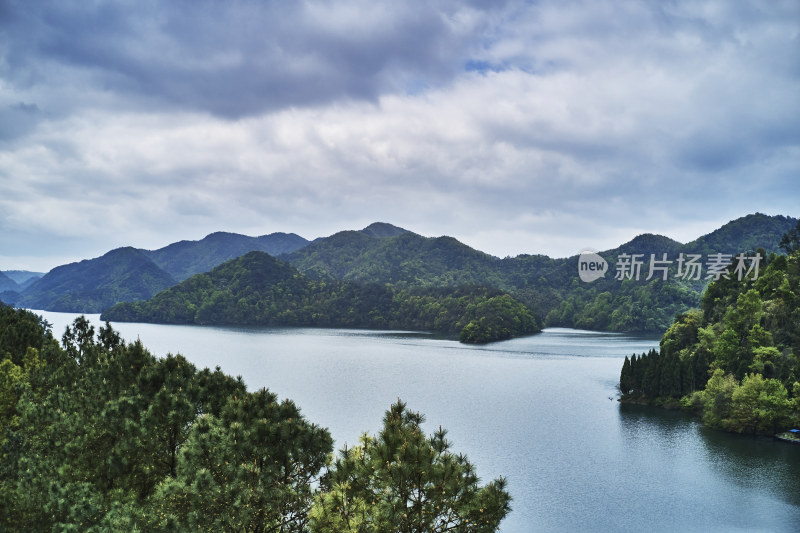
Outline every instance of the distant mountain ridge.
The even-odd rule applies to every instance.
[[[16,282],[20,289],[25,289],[38,279],[42,277],[45,273],[23,270],[10,270],[1,272],[9,278]]]
[[[207,271],[224,262],[255,250],[277,255],[293,251],[308,244],[307,240],[295,234],[277,233],[255,237],[217,231],[198,241],[180,241],[156,250],[147,250],[128,247],[113,250],[100,257],[57,267],[28,286],[12,288],[1,291],[3,300],[19,307],[67,312],[99,313],[119,302],[147,300],[159,292],[193,275]]]
[[[5,274],[4,272],[0,271],[0,292],[8,291],[12,291],[19,290],[19,286],[17,282]]]
[[[158,267],[141,251],[131,247],[124,247],[113,250],[98,258],[56,267],[34,283],[21,294],[15,306],[54,311],[91,313],[98,312],[120,301],[136,301],[148,298],[174,284],[175,280],[168,274]]]
[[[116,270],[129,272],[115,282],[101,275],[89,259],[66,271],[59,266],[22,293],[15,304],[35,308],[83,312],[99,312],[118,302],[147,300],[164,288],[252,251],[261,251],[282,258],[311,280],[345,281],[360,284],[382,284],[400,288],[421,288],[479,286],[495,288],[509,293],[533,310],[538,320],[546,325],[622,331],[662,331],[671,324],[674,315],[699,304],[700,295],[707,281],[654,280],[623,283],[614,279],[614,263],[620,254],[641,254],[644,258],[665,253],[673,260],[680,253],[709,253],[719,251],[732,254],[752,250],[756,244],[768,252],[778,251],[781,237],[797,223],[797,219],[756,213],[732,221],[686,245],[662,235],[643,234],[616,248],[599,253],[609,262],[610,274],[588,285],[577,279],[577,257],[555,259],[542,255],[522,255],[501,259],[472,248],[451,237],[425,237],[385,222],[376,222],[361,230],[350,230],[309,241],[295,234],[278,233],[256,237],[221,232],[213,233],[198,241],[181,241],[153,251],[137,250],[140,256],[127,270],[118,266]],[[142,269],[140,274],[163,282],[136,283],[136,268]],[[106,292],[103,298],[89,295],[94,291]],[[51,278],[59,274],[58,284]],[[106,262],[104,269],[114,266]]]
[[[309,241],[293,233],[274,233],[257,237],[251,237],[233,233],[215,232],[198,241],[180,241],[153,251],[142,250],[155,264],[168,273],[177,281],[182,281],[196,274],[207,272],[221,263],[253,251],[261,251],[274,256],[290,253],[307,245]]]
[[[719,228],[684,245],[684,249],[698,253],[704,253],[719,252],[733,254],[751,251],[755,251],[759,248],[763,248],[768,252],[779,252],[779,245],[781,236],[793,228],[797,223],[797,219],[780,215],[770,216],[760,213],[755,213],[731,221]]]

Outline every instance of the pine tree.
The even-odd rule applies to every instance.
[[[634,388],[632,368],[631,367],[631,362],[627,356],[626,356],[622,367],[619,385],[619,389],[622,394],[626,396],[630,394]],[[635,354],[631,357],[635,359]]]
[[[341,451],[325,481],[326,491],[319,494],[311,511],[311,530],[315,532],[372,532],[395,531],[419,533],[453,531],[494,532],[510,509],[510,497],[505,488],[505,481],[502,477],[481,487],[474,469],[465,456],[452,452],[442,428],[427,438],[420,427],[424,419],[422,415],[407,410],[405,404],[399,401],[385,414],[383,428],[377,437],[363,436],[359,446]]]

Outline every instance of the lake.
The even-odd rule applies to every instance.
[[[282,397],[292,398],[309,420],[329,428],[338,448],[354,444],[363,432],[377,433],[385,410],[399,398],[425,415],[428,433],[444,426],[456,452],[466,453],[484,481],[503,475],[509,481],[513,510],[501,525],[503,533],[601,531],[625,532],[800,531],[800,446],[765,437],[739,436],[708,430],[683,413],[618,403],[616,387],[624,356],[658,347],[657,338],[553,328],[536,335],[482,346],[472,346],[415,333],[352,330],[233,328],[116,323],[112,326],[128,341],[139,339],[156,356],[181,353],[200,368],[220,366],[225,373],[242,376],[250,390],[266,387]],[[36,311],[49,321],[57,338],[77,315]],[[97,326],[99,315],[86,315]]]

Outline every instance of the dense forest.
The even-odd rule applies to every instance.
[[[625,359],[620,377],[620,389],[624,400],[683,407],[699,414],[707,426],[742,433],[771,434],[800,425],[800,223],[796,229],[787,233],[781,244],[790,255],[770,254],[766,267],[756,279],[730,277],[711,282],[703,295],[700,308],[679,314],[660,341],[660,350]]]
[[[292,400],[280,400],[266,389],[249,392],[240,378],[232,378],[217,370],[198,369],[179,354],[156,358],[139,342],[125,343],[108,324],[96,331],[83,316],[75,320],[58,343],[43,319],[29,312],[0,305],[0,531],[52,531],[113,532],[123,531],[380,532],[495,531],[511,506],[503,477],[481,485],[474,467],[464,455],[453,452],[442,429],[429,436],[422,431],[423,417],[398,400],[385,414],[382,430],[375,436],[365,435],[357,446],[334,453],[329,431],[305,419]]]
[[[262,252],[252,252],[223,264],[206,274],[199,274],[143,302],[117,304],[102,315],[102,320],[215,325],[235,324],[241,325],[339,327],[420,330],[431,331],[460,338],[463,342],[481,343],[495,341],[536,332],[540,329],[532,314],[525,306],[502,291],[483,287],[431,288],[414,287],[404,289],[382,284],[358,284],[353,282],[332,280],[314,280],[302,274],[293,266]]]

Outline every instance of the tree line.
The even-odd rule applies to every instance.
[[[790,235],[784,241],[788,255],[771,254],[758,280],[721,279],[710,284],[703,295],[700,308],[679,315],[660,341],[660,350],[624,358],[619,387],[624,400],[676,406],[695,412],[711,427],[740,433],[773,434],[800,424],[800,249],[792,244]]]

